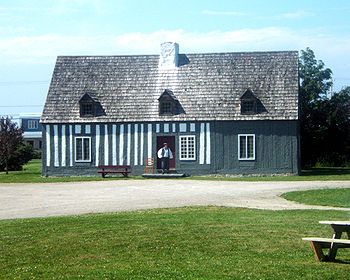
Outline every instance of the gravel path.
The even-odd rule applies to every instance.
[[[128,180],[85,182],[33,184],[0,184],[0,219],[39,217],[122,211],[171,207],[210,205],[278,210],[289,209],[334,209],[346,211],[350,211],[350,208],[339,208],[303,205],[287,201],[280,197],[282,193],[295,190],[302,190],[320,188],[329,188],[350,187],[349,181],[261,182],[244,182],[185,180],[153,180]]]

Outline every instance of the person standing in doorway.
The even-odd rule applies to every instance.
[[[162,160],[161,161],[162,174],[170,172],[169,171],[169,163],[170,159],[173,159],[173,155],[171,149],[169,148],[167,143],[163,143],[164,146],[158,150],[158,158]]]

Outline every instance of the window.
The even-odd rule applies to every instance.
[[[173,113],[172,107],[172,103],[170,102],[161,102],[160,105],[160,115],[172,115]]]
[[[177,107],[178,101],[177,99],[171,90],[166,89],[161,95],[158,99],[159,103],[159,115],[164,116],[169,116],[177,114]]]
[[[243,100],[242,103],[242,112],[245,113],[254,113],[255,111],[254,107],[255,109],[254,103],[256,103],[252,100]]]
[[[89,137],[76,137],[75,140],[75,161],[78,162],[90,162],[91,160],[91,138]]]
[[[255,135],[253,134],[239,134],[238,137],[238,159],[241,160],[255,160]]]
[[[80,116],[83,117],[94,117],[96,114],[97,108],[97,103],[95,99],[90,95],[93,93],[86,93],[80,98],[79,102],[80,108]]]
[[[257,112],[256,107],[256,100],[251,100],[247,99],[249,100],[241,100],[241,113],[244,114],[256,114]]]
[[[28,129],[38,129],[38,120],[28,120]]]
[[[196,147],[195,136],[193,135],[189,136],[180,136],[180,160],[195,160],[196,158]]]
[[[241,114],[256,114],[258,113],[257,109],[258,99],[251,89],[247,89],[240,99],[241,99]]]
[[[94,114],[93,111],[93,104],[91,103],[82,103],[81,106],[81,115],[84,116],[92,116]]]

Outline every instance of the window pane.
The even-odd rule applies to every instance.
[[[189,137],[188,140],[188,158],[189,158],[193,159],[194,157],[194,152],[195,154],[194,147],[194,137]]]
[[[180,139],[180,159],[187,160],[194,160],[195,158],[195,137],[193,136],[181,136]]]
[[[89,160],[90,158],[90,140],[91,139],[87,138],[82,139],[84,140],[83,151],[83,159],[85,160]]]
[[[83,158],[82,142],[82,138],[76,138],[76,160],[82,160]]]
[[[241,103],[241,112],[244,113],[252,113],[250,114],[256,113],[256,102],[253,100],[242,100]]]
[[[247,147],[248,151],[247,152],[247,158],[254,158],[254,140],[253,136],[247,136],[247,142],[248,140]]]
[[[185,137],[182,137],[181,140],[181,146],[180,144],[181,152],[181,158],[186,158],[187,156],[187,142]]]
[[[92,116],[93,114],[93,104],[91,103],[84,103],[81,105],[82,111],[81,113],[84,117],[84,115],[87,116]]]
[[[246,151],[246,136],[241,136],[239,137],[240,153],[240,158],[244,159],[244,157],[245,159],[247,154]]]
[[[171,105],[171,103],[169,102],[162,102],[160,106],[160,114],[172,114]]]

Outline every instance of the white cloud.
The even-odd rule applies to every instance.
[[[131,33],[115,36],[66,36],[54,34],[49,34],[38,36],[29,36],[6,38],[0,38],[0,63],[39,64],[52,64],[55,60],[57,55],[111,55],[134,54],[159,54],[159,44],[166,41],[177,41],[180,45],[180,52],[184,53],[203,52],[261,51],[272,50],[299,50],[309,47],[315,51],[317,59],[322,59],[328,67],[332,69],[336,76],[350,76],[350,38],[345,36],[341,37],[331,34],[324,34],[319,30],[294,31],[288,28],[272,27],[267,28],[234,30],[225,32],[221,31],[202,32],[190,32],[182,29],[172,30],[160,30],[149,33]]]
[[[204,10],[200,13],[204,15],[219,16],[246,16],[247,14],[247,13],[232,11],[220,11],[208,10]]]
[[[312,13],[302,10],[298,10],[298,11],[286,13],[280,14],[282,15],[276,15],[281,19],[298,19],[312,16]]]

